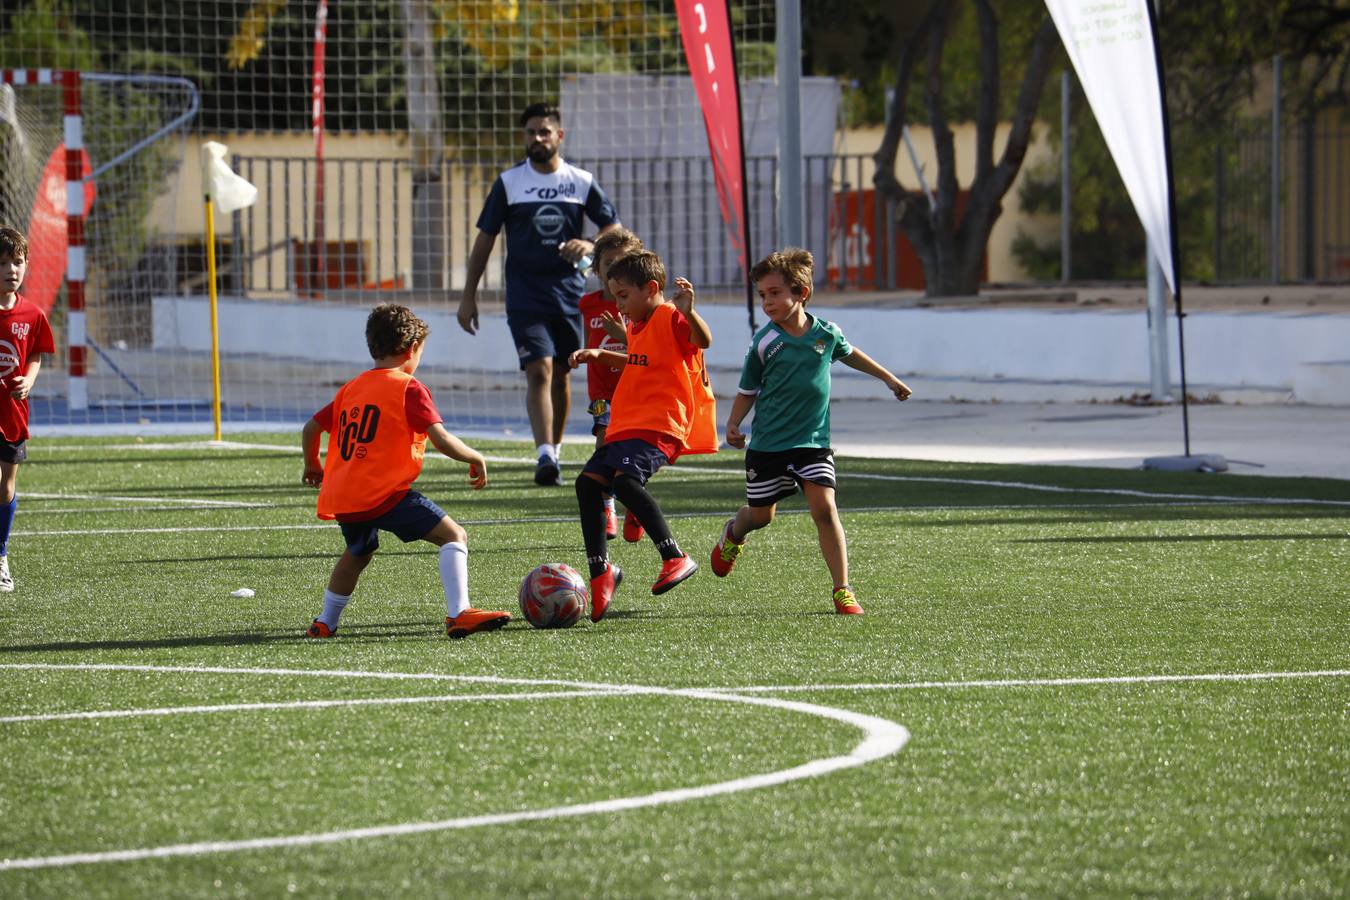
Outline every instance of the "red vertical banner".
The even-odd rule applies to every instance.
[[[676,7],[686,59],[705,123],[721,213],[743,269],[749,272],[747,204],[739,93],[732,37],[726,0],[676,0]]]
[[[315,153],[315,180],[314,241],[309,254],[308,264],[311,268],[309,283],[311,290],[318,292],[326,288],[328,283],[328,264],[326,256],[324,145],[324,123],[325,91],[324,78],[328,5],[327,0],[319,0],[316,15],[313,57],[312,124]]]

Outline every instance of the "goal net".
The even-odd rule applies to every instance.
[[[688,275],[704,303],[724,297],[737,330],[727,345],[746,339],[744,277],[720,216],[701,115],[683,56],[673,0],[314,0],[302,4],[247,0],[187,4],[170,17],[152,0],[130,0],[118,15],[72,13],[72,20],[96,46],[125,60],[170,56],[201,85],[201,115],[182,127],[96,177],[88,218],[86,408],[69,401],[67,377],[38,379],[48,421],[172,425],[209,431],[212,393],[210,316],[196,145],[209,138],[229,146],[228,163],[260,191],[254,206],[216,219],[222,417],[226,428],[297,427],[369,361],[363,334],[365,316],[378,302],[403,302],[429,321],[432,330],[420,372],[451,426],[528,437],[522,377],[502,306],[504,238],[500,235],[479,291],[480,329],[472,338],[454,320],[479,213],[495,177],[525,156],[519,116],[531,102],[555,102],[564,113],[564,158],[594,173],[623,221],[664,258],[671,275]],[[743,88],[753,255],[765,253],[774,242],[777,114],[773,78],[773,2],[742,0],[730,6]],[[94,145],[117,146],[125,129],[146,133],[173,120],[182,104],[164,89],[152,100],[85,81],[85,139],[92,169],[104,163]],[[807,137],[830,152],[839,87],[809,80],[803,91]],[[60,92],[15,87],[16,108],[45,128],[44,147],[61,138]],[[808,190],[807,214],[827,232],[827,200],[814,205]],[[824,237],[814,249],[823,271],[828,252]],[[574,396],[584,393],[584,379],[573,379]]]
[[[0,69],[0,156],[6,176],[0,182],[0,221],[25,233],[30,247],[29,270],[20,294],[47,312],[58,339],[57,358],[45,365],[31,400],[33,425],[69,422],[127,423],[140,420],[138,408],[162,402],[173,377],[160,380],[155,361],[143,357],[151,343],[151,297],[173,289],[176,265],[177,184],[186,129],[199,107],[195,86],[184,78],[39,69]]]

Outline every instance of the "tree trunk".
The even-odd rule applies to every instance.
[[[1037,31],[1022,80],[1009,136],[1000,160],[995,165],[993,149],[999,93],[998,24],[989,0],[974,0],[979,24],[981,91],[976,120],[976,171],[963,212],[957,215],[958,188],[953,137],[945,109],[941,63],[952,3],[936,0],[902,49],[893,101],[882,142],[876,154],[875,187],[896,211],[896,219],[913,247],[924,269],[926,295],[931,297],[978,294],[989,234],[1002,211],[1002,198],[1011,187],[1027,152],[1035,110],[1058,39],[1052,20],[1046,15]],[[921,51],[926,51],[923,98],[936,149],[938,168],[937,189],[931,198],[901,186],[895,171],[910,82]]]

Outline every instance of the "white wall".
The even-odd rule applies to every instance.
[[[848,339],[931,399],[1058,401],[1114,400],[1133,391],[1146,392],[1150,381],[1145,312],[1135,311],[822,308],[816,311],[840,325]],[[1350,372],[1350,315],[1265,312],[1188,313],[1186,327],[1188,380],[1192,393],[1248,402],[1296,401],[1350,405],[1350,394],[1329,389],[1327,380]],[[367,307],[222,299],[220,303],[221,345],[224,353],[255,353],[345,363],[366,358],[363,336]],[[417,309],[433,330],[423,363],[428,366],[515,373],[517,360],[503,315],[482,315],[479,336],[471,338],[458,328],[450,305]],[[706,356],[719,394],[732,393],[750,336],[745,307],[706,304],[699,309],[713,330],[714,342]],[[205,297],[154,298],[154,348],[204,352],[210,349],[209,310]],[[840,398],[882,396],[880,384],[843,366],[834,367],[835,395]],[[1173,380],[1178,380],[1176,320],[1170,318]]]

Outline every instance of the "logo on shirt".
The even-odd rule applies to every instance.
[[[338,429],[339,450],[343,461],[350,460],[354,456],[363,460],[367,454],[367,444],[374,440],[377,430],[380,413],[378,406],[367,403],[363,408],[353,407],[349,410],[344,410],[339,414]]]
[[[551,200],[560,197],[572,197],[576,195],[576,185],[569,181],[556,186],[544,187],[529,187],[523,193],[528,196],[533,194],[542,200]]]
[[[19,367],[19,355],[17,347],[12,343],[6,340],[0,339],[0,379],[7,377]]]
[[[533,222],[536,232],[546,238],[556,237],[562,233],[566,225],[567,220],[562,211],[556,206],[549,204],[540,207],[534,212]]]
[[[627,357],[627,364],[630,365],[645,367],[649,367],[648,356],[645,354],[641,354],[629,353]]]
[[[28,322],[12,322],[11,327],[12,333],[20,340],[26,340],[32,324]]]
[[[822,355],[825,351],[825,343],[821,340],[817,340],[814,344],[813,348],[818,355]]]

